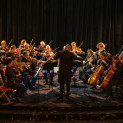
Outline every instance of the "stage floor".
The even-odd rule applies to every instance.
[[[87,84],[85,84],[81,81],[72,82],[71,84],[70,95],[70,100],[67,100],[65,97],[63,102],[59,102],[58,98],[59,90],[58,76],[56,73],[54,77],[54,83],[57,85],[55,86],[44,85],[44,80],[40,79],[39,80],[39,95],[38,93],[38,89],[33,90],[29,90],[27,91],[28,95],[27,95],[23,98],[24,102],[22,104],[15,101],[12,103],[12,107],[13,106],[33,106],[50,107],[78,107],[87,106],[91,107],[96,106],[104,106],[123,105],[123,100],[119,98],[116,98],[114,99],[110,102],[106,100],[106,94],[104,93],[99,93],[91,89],[92,86]],[[0,101],[0,104],[5,106],[6,105],[11,105],[11,104],[8,104],[6,100],[5,101],[4,99]],[[38,79],[36,83],[37,85],[38,88]],[[78,78],[77,74],[76,77],[77,78]],[[74,85],[76,86],[71,86]]]
[[[107,102],[105,93],[99,93],[90,89],[93,86],[86,84],[85,85],[82,81],[78,81],[74,83],[72,81],[71,86],[70,100],[67,100],[64,96],[64,100],[65,101],[61,102],[58,100],[59,89],[58,76],[57,73],[54,78],[54,82],[57,86],[49,87],[49,85],[44,85],[44,80],[39,79],[39,96],[38,93],[38,89],[34,90],[28,90],[28,95],[27,95],[23,98],[24,102],[25,103],[19,103],[15,100],[11,103],[6,103],[8,102],[4,99],[3,98],[0,102],[0,123],[14,123],[18,122],[21,123],[23,122],[28,123],[41,122],[48,123],[46,122],[53,123],[51,122],[61,123],[68,122],[72,123],[85,122],[91,123],[89,122],[101,122],[123,122],[123,100],[119,98],[114,98],[111,102]],[[38,79],[36,84],[38,85]],[[72,85],[77,85],[73,87]]]

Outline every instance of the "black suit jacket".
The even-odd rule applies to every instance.
[[[66,50],[62,52],[59,52],[55,57],[55,59],[61,58],[60,59],[59,71],[59,75],[58,80],[60,84],[61,82],[65,84],[68,83],[72,82],[71,81],[71,79],[73,64],[73,60],[78,58],[77,57],[77,56],[71,52],[69,52]]]

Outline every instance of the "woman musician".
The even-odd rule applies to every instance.
[[[77,53],[86,53],[82,51],[82,49],[76,46],[76,42],[72,42],[71,44],[72,50],[71,48],[72,52]]]
[[[84,65],[82,69],[79,70],[79,79],[85,81],[85,78],[83,78],[83,74],[85,73],[89,76],[91,76],[92,73],[96,65],[97,61],[97,59],[94,54],[93,50],[89,49],[88,48],[87,55],[87,56],[83,62]]]
[[[53,85],[53,81],[52,83],[54,75],[54,71],[52,65],[50,65],[48,66],[42,69],[44,69],[43,72],[46,86],[48,83],[48,77],[47,76],[49,71],[50,75],[50,83],[49,81],[50,85],[54,86]],[[38,63],[42,63],[43,66],[48,60],[52,62],[51,63],[55,60],[52,59],[54,59],[54,55],[53,52],[49,51],[51,50],[46,50],[42,58],[40,58],[42,59],[38,61]]]

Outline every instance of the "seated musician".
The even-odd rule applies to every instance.
[[[6,63],[7,65],[6,69],[5,74],[7,81],[5,83],[5,87],[9,87],[16,90],[15,97],[16,95],[16,99],[20,102],[24,102],[22,100],[23,95],[24,97],[25,90],[24,85],[21,83],[17,83],[16,81],[16,77],[15,73],[14,73],[12,68],[14,63],[12,59],[13,58],[8,58]]]
[[[9,50],[6,54],[6,57],[13,57],[17,55],[16,50],[16,46],[14,45],[12,45]]]
[[[106,88],[107,96],[108,96],[107,100],[110,100],[112,97],[112,86],[115,85],[123,83],[123,76],[122,78],[123,72],[123,63],[120,62],[118,56],[113,56],[112,59],[112,63],[113,61],[112,66],[114,70],[114,74],[109,81],[107,87]]]
[[[41,41],[39,47],[37,48],[41,51],[45,50],[45,46],[46,46],[44,41]]]
[[[27,94],[27,90],[30,89],[34,89],[34,88],[31,82],[30,81],[30,77],[29,79],[28,74],[25,73],[23,69],[23,68],[19,62],[17,62],[17,58],[16,57],[12,57],[14,63],[13,64],[13,68],[12,68],[14,72],[14,73],[16,76],[16,82],[23,83],[25,86],[25,90],[26,90],[25,94]]]
[[[76,42],[72,42],[71,44],[72,50],[71,48],[72,52],[77,53],[84,53],[81,48],[80,48],[76,46]]]
[[[87,52],[87,56],[83,62],[83,64],[84,64],[82,69],[79,70],[79,79],[85,81],[85,77],[84,79],[83,76],[85,73],[90,77],[92,73],[95,68],[97,60],[97,59],[94,55],[94,53],[90,48]]]
[[[6,41],[4,40],[1,41],[0,52],[8,51],[9,49],[10,48],[6,45]]]
[[[34,78],[35,70],[35,63],[34,63],[29,59],[31,59],[30,54],[28,51],[24,51],[23,54],[23,58],[22,56],[21,62],[26,64],[26,66],[24,68],[23,76],[25,77],[26,76],[27,78],[28,75],[32,75],[32,82],[31,83],[32,87],[30,88],[34,89],[36,84],[36,79],[38,78]]]
[[[5,77],[3,71],[3,69],[5,65],[4,64],[5,56],[1,55],[0,58],[0,65],[1,69],[0,67],[0,73],[2,78],[3,84],[5,81]]]
[[[26,44],[26,40],[23,39],[21,42],[21,43],[19,47],[20,51],[21,50],[23,49],[25,44]]]
[[[48,67],[44,68],[46,70],[43,71],[44,77],[46,83],[44,84],[48,84],[48,78],[47,75],[49,71],[50,74],[50,85],[53,85],[52,80],[53,82],[54,72],[53,67],[49,66],[50,67],[46,66]],[[46,50],[43,57],[42,58],[40,62],[44,64],[45,64],[45,62],[52,57],[53,57],[50,53],[50,51],[48,50]],[[51,60],[49,60],[49,61],[50,61]]]
[[[26,44],[25,42],[24,47],[21,51],[21,53],[22,55],[24,51],[26,51],[30,52],[29,44],[27,42]]]
[[[106,54],[107,53],[105,49],[106,45],[102,42],[99,42],[96,46],[98,49],[99,50],[95,52],[96,57],[97,55],[97,60],[100,59],[100,53],[105,53]]]

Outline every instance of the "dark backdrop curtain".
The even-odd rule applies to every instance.
[[[123,41],[123,0],[0,0],[0,41],[4,39],[8,42],[13,38],[13,43],[17,46],[19,45],[21,40],[26,39],[29,43],[33,37],[37,46],[41,40],[45,40],[47,44],[51,39],[54,42],[50,45],[54,48],[58,47],[58,46],[62,48],[66,43],[70,43],[72,41],[76,41],[78,46],[82,40],[84,43],[82,49],[86,51],[89,47],[96,51],[96,44],[101,41],[107,44],[107,49],[111,51],[113,54],[118,52],[121,45]]]

